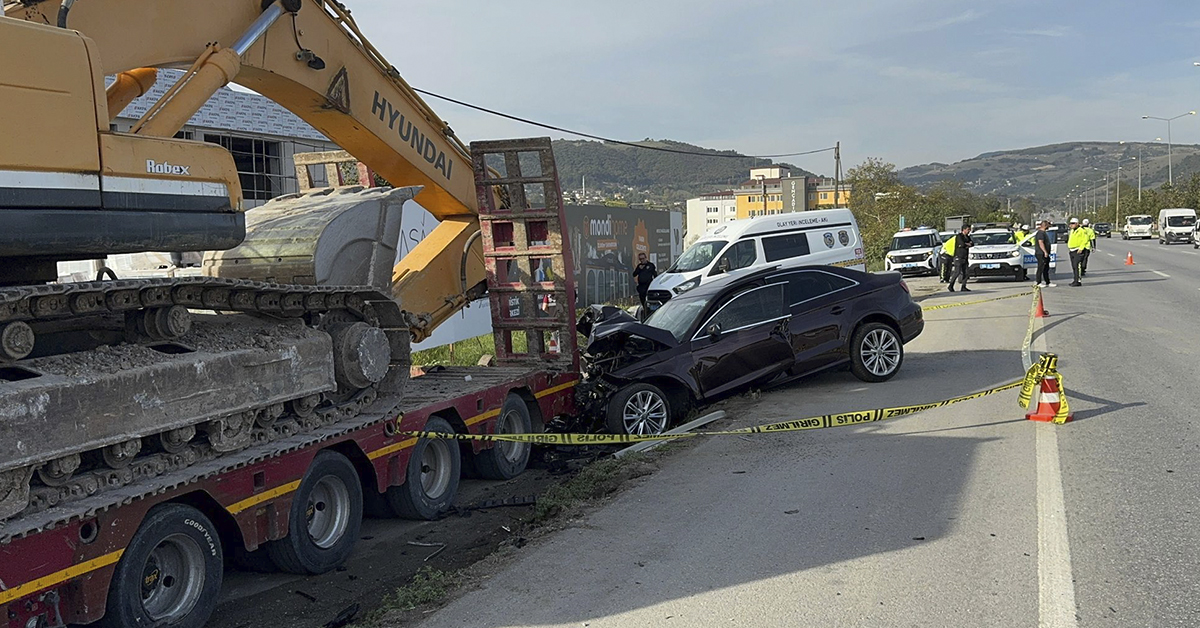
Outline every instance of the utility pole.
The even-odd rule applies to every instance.
[[[767,215],[767,208],[766,189],[767,191],[765,176],[759,175],[760,180],[762,185],[763,213],[762,215]]]
[[[834,151],[835,163],[834,179],[835,187],[834,207],[836,208],[840,207],[840,190],[841,170],[840,141],[835,143]]]

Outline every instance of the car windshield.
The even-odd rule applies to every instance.
[[[914,234],[894,237],[890,250],[894,251],[911,249],[930,248],[934,246],[930,236],[926,234]]]
[[[1137,216],[1128,218],[1128,224],[1136,226],[1144,226],[1152,224],[1152,219],[1148,216]]]
[[[1167,219],[1167,225],[1170,227],[1193,227],[1196,223],[1196,216],[1169,216]]]
[[[724,248],[727,242],[722,240],[698,241],[684,253],[667,272],[686,272],[700,270],[710,265],[713,260]]]
[[[670,332],[680,343],[687,337],[687,333],[697,318],[702,312],[709,301],[709,297],[699,297],[689,298],[685,296],[670,299],[648,317],[644,324]]]
[[[997,232],[995,233],[977,233],[970,236],[974,244],[979,245],[992,245],[1009,244],[1014,243],[1015,238],[1012,233],[1006,232]]]

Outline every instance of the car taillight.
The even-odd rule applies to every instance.
[[[905,281],[901,280],[899,282],[900,287],[907,293],[911,293],[911,292],[908,286]]]

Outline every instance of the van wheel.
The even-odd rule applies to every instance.
[[[478,472],[483,479],[502,480],[511,479],[521,474],[527,466],[532,448],[532,443],[524,443],[496,441],[491,448],[476,453],[473,461]],[[513,434],[529,433],[532,429],[532,421],[526,401],[518,395],[511,393],[506,398],[496,423],[495,432]]]
[[[284,538],[266,544],[267,553],[282,571],[297,574],[320,574],[334,569],[348,558],[359,535],[363,512],[362,486],[356,469],[346,457],[334,451],[327,450],[319,453],[314,459],[293,498],[289,516],[288,535]]]
[[[458,442],[450,439],[437,439],[421,438],[413,448],[408,462],[405,481],[402,485],[390,487],[383,496],[393,515],[403,518],[418,520],[434,520],[452,507],[460,481],[462,462]],[[424,431],[454,434],[454,429],[447,421],[439,417],[431,417],[425,425]]]
[[[863,325],[856,330],[851,342],[851,372],[861,380],[874,383],[886,381],[895,375],[899,370],[903,360],[903,344],[897,332],[889,326],[878,322],[872,322]]]
[[[617,434],[651,435],[664,433],[669,427],[674,413],[670,398],[659,387],[645,383],[636,383],[624,387],[611,397],[606,410],[606,427],[608,431]]]
[[[119,561],[108,591],[106,614],[97,625],[103,628],[123,628],[131,626],[170,626],[188,628],[200,628],[206,624],[215,608],[223,577],[223,551],[216,528],[202,512],[185,504],[168,503],[157,506],[150,510]]]

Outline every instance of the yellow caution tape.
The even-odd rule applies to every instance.
[[[931,311],[984,303],[1026,296],[1036,293],[1033,291],[1027,291],[1019,293],[986,299],[954,303],[929,306],[922,307],[922,311]]]
[[[1024,368],[1028,371],[1032,365],[1031,347],[1036,318],[1036,314],[1040,297],[1040,285],[1032,291],[1034,297],[1031,304],[1027,332],[1024,339],[1022,347],[1022,359]]]
[[[855,425],[915,414],[920,412],[976,399],[1020,387],[1023,382],[1019,380],[982,391],[949,399],[922,404],[830,414],[731,430],[691,433],[650,435],[555,433],[532,434],[453,434],[420,431],[402,432],[398,435],[409,437],[466,440],[515,442],[553,445],[577,445],[624,444],[648,441],[672,440],[703,436],[739,435],[790,432]]]
[[[1038,363],[1034,364],[1030,367],[1021,383],[1021,388],[1018,398],[1019,405],[1023,408],[1028,408],[1031,402],[1032,395],[1035,386],[1040,386],[1043,379],[1050,376],[1056,380],[1058,391],[1058,402],[1059,406],[1052,423],[1061,424],[1066,423],[1069,412],[1069,407],[1062,376],[1057,370],[1057,356],[1053,354],[1043,354],[1040,358]]]
[[[1059,408],[1053,421],[1056,424],[1065,424],[1067,421],[1069,410],[1068,402],[1061,374],[1056,371],[1054,374],[1059,390]]]

